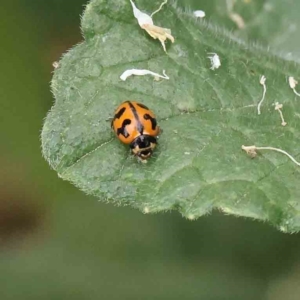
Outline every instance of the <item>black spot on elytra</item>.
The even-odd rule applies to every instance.
[[[123,108],[122,108],[115,114],[114,119],[118,119],[122,116],[126,109],[124,106]]]
[[[150,120],[150,121],[152,125],[152,130],[156,130],[155,129],[157,125],[157,122],[155,118],[151,117],[149,114],[145,114],[144,117],[145,120]]]
[[[121,108],[114,116],[114,117],[111,122],[111,127],[113,127],[113,123],[115,119],[119,119],[124,113],[126,109],[125,107]]]
[[[131,124],[131,120],[127,119],[125,119],[122,124],[122,127],[117,129],[117,135],[119,136],[120,134],[124,136],[126,138],[130,137],[129,136],[129,134],[126,128],[127,125]]]
[[[136,103],[138,106],[144,109],[145,109],[149,110],[150,109],[146,106],[140,103]]]

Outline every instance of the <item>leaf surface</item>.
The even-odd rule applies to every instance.
[[[300,61],[300,41],[299,36],[300,20],[299,16],[300,6],[300,1],[296,0],[285,1],[279,0],[213,0],[209,1],[203,0],[187,0],[178,2],[178,5],[184,9],[188,6],[192,11],[200,9],[206,11],[206,19],[233,32],[235,36],[250,41],[250,44],[254,42],[267,47],[271,47],[272,51],[276,51],[281,56],[289,60]],[[230,14],[238,15],[242,20],[244,27],[239,27],[237,21],[230,17]]]

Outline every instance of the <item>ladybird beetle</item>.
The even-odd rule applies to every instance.
[[[111,122],[111,126],[119,140],[125,144],[130,144],[131,153],[139,158],[138,159],[144,162],[151,156],[155,147],[156,147],[158,134],[160,133],[160,129],[157,123],[156,118],[154,114],[148,107],[143,104],[133,101],[125,101],[116,109],[115,114]]]

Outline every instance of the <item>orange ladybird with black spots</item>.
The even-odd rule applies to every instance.
[[[160,132],[160,128],[157,124],[156,118],[153,112],[145,105],[135,101],[125,101],[116,109],[115,114],[111,123],[112,128],[119,140],[125,144],[129,144],[133,155],[137,156],[140,160],[145,162],[152,154],[157,144],[157,138]]]

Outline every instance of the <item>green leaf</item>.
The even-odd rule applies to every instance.
[[[63,56],[53,76],[52,88],[56,101],[46,119],[42,134],[43,154],[53,169],[57,171],[60,177],[73,183],[86,193],[94,195],[103,200],[120,205],[130,205],[144,212],[156,212],[177,209],[183,216],[193,219],[203,215],[216,208],[226,213],[268,221],[283,231],[292,232],[300,230],[300,169],[284,155],[270,151],[261,152],[255,159],[250,159],[241,149],[241,145],[271,146],[283,149],[297,157],[299,153],[300,101],[287,84],[286,76],[300,77],[299,65],[275,56],[265,49],[249,45],[236,38],[225,30],[204,21],[195,20],[191,11],[184,12],[171,1],[154,18],[155,25],[171,29],[175,39],[175,44],[167,43],[167,54],[163,50],[160,42],[151,38],[138,24],[134,17],[129,0],[93,0],[87,6],[82,19],[82,29],[85,40]],[[133,99],[142,102],[154,111],[163,130],[157,150],[147,164],[141,164],[129,154],[128,146],[122,145],[111,131],[109,119],[120,102]],[[152,76],[130,77],[124,83],[119,77],[125,70],[134,68],[145,69],[160,73],[165,69],[171,80],[154,81]],[[135,2],[138,8],[149,13],[157,9],[161,2],[141,0]],[[261,98],[263,89],[259,82],[261,75],[266,75],[267,92],[261,115],[257,114],[257,105]],[[209,52],[217,52],[223,65],[214,72],[207,57]],[[283,104],[283,114],[288,125],[283,128],[278,111],[273,110],[275,101]]]

